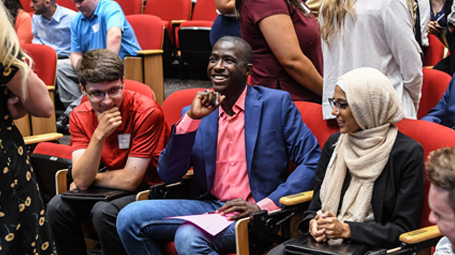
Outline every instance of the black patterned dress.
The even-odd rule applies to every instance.
[[[4,84],[10,81],[17,71],[17,68],[5,68],[0,62],[0,239],[0,255],[8,255],[12,254],[17,255],[53,254],[53,244],[49,226],[35,176],[31,167],[22,136],[18,130],[13,124],[7,106],[8,90]]]

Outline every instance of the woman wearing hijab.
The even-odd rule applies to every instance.
[[[402,119],[401,103],[387,77],[376,69],[364,67],[346,73],[337,80],[334,97],[329,100],[341,131],[331,136],[324,145],[315,178],[314,194],[308,210],[304,213],[304,218],[299,224],[299,230],[310,234],[318,242],[326,242],[334,239],[347,240],[373,247],[390,248],[400,244],[399,235],[418,227],[424,192],[424,159],[422,146],[411,138],[399,132],[395,124]],[[284,244],[274,248],[270,254],[284,254]]]

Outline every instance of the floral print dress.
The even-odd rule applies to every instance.
[[[20,133],[12,121],[6,104],[10,92],[4,84],[8,83],[17,71],[17,68],[6,68],[0,62],[0,255],[18,254],[17,255],[53,254],[53,246],[51,234],[48,222],[45,213],[45,209],[39,193],[39,188],[28,157],[23,139]]]

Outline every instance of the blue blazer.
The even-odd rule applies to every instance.
[[[442,97],[436,106],[425,116],[421,119],[424,120],[434,122],[448,127],[454,129],[455,129],[455,74],[451,80],[447,88]]]
[[[314,181],[314,176],[318,163],[321,151],[316,139],[309,129],[303,122],[300,114],[287,92],[267,88],[259,86],[248,86],[245,104],[245,139],[247,168],[251,191],[256,202],[268,197],[278,205],[280,197],[312,189]],[[179,135],[175,134],[175,125],[172,129],[170,140],[165,150],[161,153],[158,165],[158,174],[165,183],[177,182],[193,166],[194,172],[192,191],[193,198],[204,199],[209,198],[215,176],[219,109],[202,119],[197,131]],[[298,166],[289,176],[288,165],[290,159]],[[189,107],[183,109],[182,114],[186,113]]]

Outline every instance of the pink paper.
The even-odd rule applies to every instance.
[[[205,214],[196,215],[182,216],[170,217],[168,218],[182,219],[188,221],[204,230],[213,236],[217,235],[219,233],[228,227],[233,221],[227,219],[235,214],[222,215],[215,213]]]

